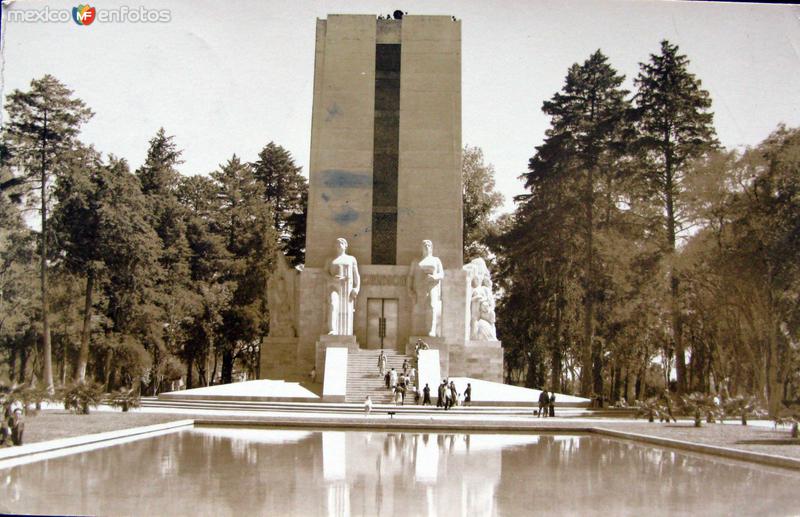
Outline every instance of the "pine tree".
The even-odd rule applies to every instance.
[[[157,390],[159,374],[155,371],[164,364],[159,358],[166,352],[164,348],[175,349],[178,345],[178,335],[183,319],[196,308],[196,298],[191,296],[189,262],[190,250],[187,242],[184,211],[176,196],[179,185],[180,175],[176,167],[182,163],[181,156],[182,152],[178,149],[173,136],[167,136],[163,127],[150,141],[146,161],[136,172],[148,205],[148,220],[159,237],[161,251],[160,258],[161,274],[156,302],[162,313],[155,318],[161,321],[163,329],[163,339],[157,339],[148,345],[153,357],[153,390]]]
[[[656,229],[669,265],[669,285],[672,333],[671,340],[675,354],[678,390],[683,393],[687,386],[685,352],[681,324],[679,293],[679,273],[674,266],[677,238],[686,228],[691,218],[685,199],[685,181],[692,161],[717,146],[709,93],[701,88],[701,81],[688,71],[689,61],[687,57],[678,53],[678,46],[663,40],[660,54],[651,54],[649,63],[640,63],[640,71],[635,81],[636,91],[635,100],[639,135],[637,148],[641,154],[647,194],[651,202],[660,205],[663,210],[663,219]]]
[[[503,204],[503,195],[495,191],[495,173],[493,165],[484,163],[482,148],[465,145],[462,156],[463,200],[463,219],[464,259],[465,263],[474,258],[486,256],[486,249],[485,240],[491,232],[492,224],[491,218],[494,211]]]
[[[308,188],[306,179],[301,173],[301,167],[296,166],[290,152],[273,142],[269,142],[260,152],[257,160],[252,165],[255,178],[262,183],[265,200],[273,205],[273,226],[280,238],[282,251],[292,257],[293,264],[303,263],[304,255]]]
[[[230,256],[220,281],[231,283],[231,300],[223,315],[221,343],[223,350],[222,383],[231,383],[234,362],[247,345],[260,341],[267,331],[266,281],[271,274],[278,241],[273,223],[275,218],[271,204],[265,201],[264,185],[255,178],[252,169],[235,155],[211,175],[216,184],[219,204],[216,213],[215,229],[225,240],[227,251]]]
[[[542,181],[555,186],[563,207],[575,202],[578,212],[571,216],[563,215],[564,227],[570,228],[565,235],[576,234],[582,241],[580,272],[582,280],[583,298],[581,362],[581,391],[585,394],[602,392],[601,356],[596,337],[596,305],[599,295],[596,233],[597,229],[597,194],[601,184],[608,184],[624,148],[622,144],[627,128],[626,124],[630,108],[626,99],[627,91],[621,88],[624,78],[609,65],[605,56],[598,50],[581,65],[576,63],[569,68],[563,89],[543,104],[542,111],[551,117],[551,128],[547,130],[545,143],[537,149],[537,155],[531,159],[527,179],[529,188],[539,188]]]
[[[46,75],[40,79],[33,80],[29,91],[14,90],[8,97],[6,108],[9,118],[4,131],[4,139],[13,164],[21,170],[38,191],[41,218],[40,251],[40,273],[42,320],[42,336],[44,356],[44,381],[49,392],[53,391],[52,359],[48,300],[48,266],[49,242],[48,211],[50,184],[53,177],[61,172],[63,156],[73,147],[82,124],[89,120],[93,114],[83,101],[72,97],[73,92],[52,76]]]

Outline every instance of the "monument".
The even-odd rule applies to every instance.
[[[261,374],[270,379],[305,380],[313,368],[322,377],[328,347],[345,348],[351,353],[381,348],[412,356],[419,339],[439,352],[441,376],[460,376],[502,382],[503,352],[495,331],[494,301],[490,274],[483,260],[463,263],[461,143],[461,22],[449,16],[405,16],[391,21],[370,15],[333,15],[317,20],[306,251],[306,261],[302,271],[279,269],[268,308],[277,323],[263,344]],[[292,293],[279,290],[291,287]]]

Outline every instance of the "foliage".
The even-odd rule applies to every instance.
[[[800,406],[795,404],[788,407],[783,407],[773,419],[775,426],[782,425],[791,425],[791,437],[796,438],[800,437],[800,434],[798,429],[800,422]]]
[[[108,399],[108,403],[110,406],[120,408],[123,412],[127,412],[130,409],[139,407],[141,403],[141,398],[138,392],[132,388],[128,389],[121,388],[115,392],[111,393]]]
[[[103,394],[101,386],[91,381],[86,383],[75,383],[64,388],[61,394],[65,409],[70,409],[79,414],[89,414],[91,407],[95,407],[101,403]]]
[[[696,392],[690,394],[681,396],[681,403],[684,411],[694,417],[694,427],[702,427],[701,419],[704,415],[709,423],[713,423],[716,418],[721,418],[722,414],[722,410],[716,403],[715,399],[712,395]]]
[[[669,421],[670,416],[667,408],[659,397],[652,397],[642,401],[636,401],[635,405],[636,411],[636,418],[643,417],[647,417],[649,422],[653,422],[657,418],[661,421]]]
[[[81,100],[72,97],[73,92],[52,76],[46,75],[40,79],[31,81],[30,90],[26,92],[15,90],[9,95],[5,108],[8,114],[8,120],[3,129],[4,151],[11,157],[7,160],[33,185],[37,185],[40,202],[40,257],[41,307],[44,365],[44,381],[50,393],[54,390],[51,357],[51,341],[49,323],[48,290],[47,275],[49,251],[48,244],[49,231],[48,226],[49,180],[57,174],[64,155],[72,149],[81,125],[94,115]]]
[[[701,81],[688,71],[689,59],[678,52],[678,47],[665,40],[661,42],[660,54],[651,54],[649,62],[640,64],[640,72],[635,81],[637,92],[635,96],[638,137],[636,144],[641,170],[641,179],[645,199],[661,208],[662,218],[654,224],[652,231],[667,259],[670,298],[669,305],[671,320],[670,349],[674,350],[677,375],[678,393],[682,394],[687,388],[687,380],[682,322],[680,311],[679,273],[670,261],[677,250],[677,238],[686,231],[693,218],[686,199],[686,183],[693,170],[692,161],[715,148],[716,143],[710,94],[701,88]]]
[[[252,163],[253,175],[262,184],[264,200],[270,204],[273,212],[273,227],[280,239],[282,251],[290,257],[293,264],[296,265],[304,262],[308,187],[306,179],[301,173],[301,167],[296,166],[290,152],[271,141],[259,152],[258,160]]]
[[[740,417],[742,425],[747,425],[747,418],[750,416],[762,416],[766,413],[760,407],[757,397],[740,395],[725,400],[723,404],[723,415],[726,416],[728,415]]]
[[[495,190],[495,171],[493,165],[484,163],[484,156],[481,148],[465,145],[462,152],[463,211],[463,225],[464,259],[465,263],[477,257],[486,258],[486,240],[493,228],[492,215],[503,204],[503,196]]]

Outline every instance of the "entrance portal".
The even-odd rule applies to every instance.
[[[371,349],[395,349],[397,342],[398,314],[398,299],[382,298],[369,298],[367,301],[367,341],[366,348]]]

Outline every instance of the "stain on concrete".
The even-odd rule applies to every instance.
[[[334,214],[333,217],[334,221],[341,225],[347,225],[357,220],[359,216],[358,212],[350,207],[345,207],[344,209]]]
[[[343,112],[338,105],[334,102],[333,104],[326,108],[327,114],[325,121],[329,122],[338,116]]]
[[[371,175],[363,173],[357,173],[349,171],[337,169],[329,169],[321,172],[322,181],[324,186],[331,188],[372,188],[372,180]]]

